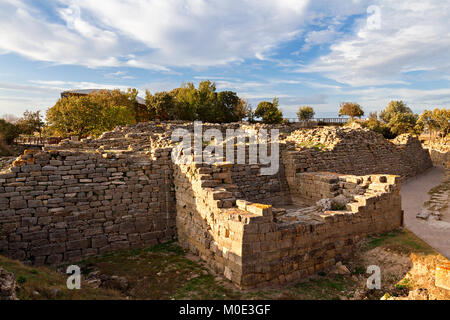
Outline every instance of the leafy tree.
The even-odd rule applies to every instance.
[[[405,133],[416,133],[415,128],[417,117],[415,114],[411,113],[395,113],[391,118],[388,124],[387,125],[393,134],[399,135]]]
[[[426,131],[430,134],[430,139],[432,138],[433,134],[438,128],[437,123],[434,121],[433,116],[433,112],[428,110],[424,110],[424,111],[418,118],[416,125],[416,129],[421,132]]]
[[[362,125],[363,126],[373,131],[377,132],[381,134],[387,139],[391,139],[395,138],[396,135],[392,133],[390,129],[387,126],[387,125],[380,121],[378,118],[377,112],[374,112],[369,114],[369,118],[361,123]]]
[[[381,120],[385,123],[392,133],[397,135],[405,133],[415,133],[417,128],[416,126],[417,118],[418,118],[406,104],[402,101],[391,101],[388,105],[380,114]]]
[[[433,110],[433,118],[435,122],[436,120],[437,126],[442,136],[445,137],[450,133],[450,109],[437,109],[437,108]]]
[[[272,102],[264,101],[259,103],[255,111],[254,115],[257,117],[262,118],[263,123],[270,123],[268,124],[281,123],[283,120],[283,116],[282,112],[278,109],[279,102],[279,98],[274,98]]]
[[[224,91],[217,94],[217,102],[214,122],[235,122],[241,120],[241,119],[237,113],[238,109],[242,102],[235,92],[229,91]]]
[[[14,139],[18,137],[19,135],[19,131],[17,126],[3,119],[0,119],[0,141],[7,143],[5,144],[9,144],[13,143]]]
[[[174,97],[175,101],[175,118],[182,120],[192,121],[197,119],[197,111],[198,99],[197,90],[192,82],[184,84],[179,88],[172,90],[171,93]]]
[[[197,91],[197,98],[198,96],[196,112],[198,119],[204,122],[217,122],[215,118],[215,114],[217,114],[217,96],[215,83],[208,80],[200,82]]]
[[[149,121],[150,119],[150,115],[147,107],[139,103],[137,97],[139,92],[137,89],[133,88],[128,88],[126,95],[131,102],[136,122],[142,122]]]
[[[397,113],[413,113],[412,111],[404,102],[400,100],[401,101],[390,101],[386,108],[380,113],[380,119],[384,121],[385,123],[389,123],[392,117]]]
[[[239,121],[240,121],[245,118],[248,118],[249,122],[252,115],[252,107],[248,100],[244,99],[241,98],[239,102],[235,107],[234,112],[238,120]]]
[[[346,115],[348,115],[352,121],[354,117],[360,117],[364,115],[364,112],[359,104],[352,102],[344,102],[340,104],[339,115],[339,116]]]
[[[111,130],[115,127],[131,124],[135,122],[135,117],[133,111],[133,105],[131,100],[125,95],[118,90],[108,91],[102,90],[85,96],[73,96],[59,99],[55,106],[49,109],[46,116],[49,128],[54,134],[63,136],[76,135],[81,137],[89,135],[99,135],[104,132]]]
[[[424,111],[419,117],[417,121],[417,127],[420,131],[427,130],[430,134],[430,139],[436,133],[440,134],[441,136],[446,137],[450,132],[450,110],[445,108],[441,109],[436,108],[432,111],[428,110],[424,110]]]
[[[40,111],[33,112],[27,110],[20,119],[16,121],[16,125],[18,128],[19,132],[23,134],[30,135],[34,134],[35,132],[39,132],[40,137],[41,135],[43,126],[45,124],[41,117]]]
[[[174,119],[175,113],[175,100],[172,94],[168,92],[159,92],[152,96],[147,90],[146,95],[146,103],[150,117],[151,119],[166,120],[170,120]]]
[[[312,119],[314,117],[315,113],[312,107],[308,106],[302,106],[304,107],[300,107],[297,113],[297,116],[300,121],[308,121]]]

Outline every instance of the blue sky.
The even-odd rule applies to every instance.
[[[366,113],[382,110],[391,99],[402,99],[417,113],[427,108],[450,107],[450,0],[416,0],[402,1],[380,0],[314,0],[238,0],[110,0],[106,1],[76,0],[35,1],[31,0],[0,0],[0,115],[9,114],[21,115],[25,110],[45,110],[56,102],[62,90],[94,88],[138,88],[143,96],[145,88],[153,92],[172,89],[187,81],[197,82],[207,79],[215,81],[218,90],[233,90],[256,106],[258,102],[278,97],[285,117],[294,117],[299,105],[312,105],[316,111],[316,116],[336,116],[339,103],[343,101],[355,101],[361,104]]]

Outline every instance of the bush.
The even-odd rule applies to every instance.
[[[384,138],[388,139],[392,139],[396,137],[397,135],[391,131],[389,127],[387,125],[380,121],[378,119],[377,113],[371,113],[369,119],[360,123],[362,126],[367,128],[378,133],[382,134]]]

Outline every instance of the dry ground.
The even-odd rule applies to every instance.
[[[349,270],[349,274],[337,274],[322,272],[308,279],[288,286],[258,290],[239,291],[228,281],[212,274],[198,258],[186,252],[175,243],[170,243],[143,249],[125,250],[83,260],[78,263],[83,273],[82,290],[68,290],[65,285],[66,276],[63,272],[66,266],[60,266],[57,270],[46,267],[32,267],[0,256],[0,266],[15,274],[18,285],[18,295],[20,299],[323,299],[379,299],[384,296],[402,299],[450,299],[450,291],[438,288],[434,284],[434,272],[436,264],[447,260],[405,228],[375,237],[369,237],[362,243],[358,254],[343,263]],[[367,277],[366,271],[367,265],[379,265],[382,273],[382,290],[368,290],[365,285]]]

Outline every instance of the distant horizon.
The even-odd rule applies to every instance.
[[[366,114],[384,109],[390,100],[402,100],[417,114],[427,109],[450,108],[450,3],[437,0],[398,2],[383,0],[334,1],[286,0],[251,0],[247,2],[213,0],[208,2],[190,0],[166,1],[109,0],[108,5],[80,0],[47,1],[7,0],[0,4],[0,114],[22,115],[25,110],[46,110],[55,104],[61,91],[72,89],[105,88],[137,88],[142,98],[146,88],[153,92],[172,90],[184,82],[215,81],[218,91],[232,90],[255,106],[260,102],[278,97],[285,118],[295,118],[298,107],[308,105],[314,107],[317,117],[336,117],[341,101],[359,102]]]

